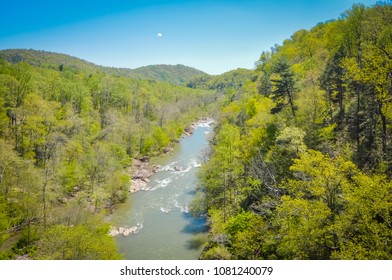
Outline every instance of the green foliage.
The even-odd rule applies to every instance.
[[[223,246],[217,246],[206,250],[202,253],[201,259],[208,260],[229,260],[231,259],[231,255],[229,251]]]
[[[328,247],[331,246],[331,230],[326,226],[330,213],[330,209],[323,203],[319,201],[309,201],[305,199],[295,198],[293,199],[284,195],[282,198],[282,205],[277,210],[277,217],[276,221],[279,225],[278,233],[282,238],[278,245],[277,252],[282,259],[324,259],[328,258]]]
[[[386,180],[384,175],[379,175],[369,176],[359,173],[352,177],[353,183],[347,191],[347,210],[342,216],[338,223],[341,228],[341,232],[339,232],[339,236],[342,242],[340,250],[333,253],[332,257],[338,259],[391,259],[392,248],[389,242],[391,238],[391,220],[392,200],[391,196],[392,184],[391,180]]]
[[[0,67],[0,244],[15,239],[17,244],[14,251],[9,245],[3,256],[8,258],[19,254],[41,259],[105,259],[118,258],[112,237],[108,237],[108,228],[104,226],[93,226],[86,224],[89,217],[85,212],[106,213],[125,200],[129,192],[130,180],[129,170],[132,163],[132,158],[160,155],[165,147],[173,145],[192,121],[202,117],[214,104],[214,92],[172,85],[151,80],[129,79],[135,76],[163,79],[177,84],[201,72],[184,66],[156,66],[137,70],[104,68],[69,56],[45,52],[18,50],[0,51],[0,55],[13,64],[1,60]]]
[[[278,60],[274,66],[273,73],[276,76],[272,76],[271,83],[272,81],[272,98],[276,103],[276,107],[272,111],[272,113],[276,113],[280,112],[287,103],[289,103],[294,118],[296,109],[294,103],[295,81],[294,77],[294,73],[291,71],[287,61],[282,59]]]
[[[168,82],[177,85],[181,85],[185,83],[194,77],[202,75],[206,75],[205,73],[199,70],[186,66],[178,64],[179,65],[153,65],[141,67],[132,70],[128,76],[133,78],[146,79],[150,79],[160,81]]]
[[[60,225],[56,225],[46,230],[37,245],[37,253],[33,256],[38,259],[54,260],[58,259],[65,260],[79,260],[83,259],[90,260],[100,260],[119,259],[120,256],[117,254],[114,239],[107,235],[109,228],[105,226],[93,228],[88,228],[82,225],[72,226]]]
[[[245,83],[238,92],[227,92],[226,102],[221,111],[213,143],[211,159],[202,169],[201,180],[205,193],[211,227],[209,239],[201,258],[222,259],[391,259],[392,165],[391,81],[391,38],[392,8],[391,4],[377,4],[371,7],[356,4],[338,20],[321,23],[309,30],[298,30],[280,46],[273,47],[270,52],[263,52],[251,80]],[[236,180],[234,191],[230,194],[227,182],[227,170],[234,171]],[[228,138],[233,144],[237,159],[225,165],[230,153]],[[208,79],[204,78],[200,83],[208,84]]]
[[[206,199],[205,192],[199,191],[197,191],[191,202],[190,207],[190,211],[191,215],[195,217],[199,217],[204,216],[207,212],[207,203]]]
[[[7,206],[6,202],[2,196],[1,194],[0,197],[0,246],[8,237],[7,231],[10,225],[10,220],[7,214]]]
[[[100,66],[94,64],[78,58],[62,54],[52,52],[18,49],[0,50],[0,58],[15,64],[24,61],[36,67],[42,67],[69,73],[86,72],[94,73],[103,72],[110,75],[126,77],[134,79],[147,80],[152,80],[164,82],[168,82],[175,85],[181,85],[195,76],[206,75],[204,72],[184,65],[153,65],[140,67],[135,69],[106,67]]]
[[[231,90],[235,90],[242,87],[246,81],[252,78],[252,71],[250,70],[238,68],[238,69],[227,72],[220,75],[211,76],[203,75],[196,76],[187,82],[187,86],[191,88],[199,88],[206,89],[215,90],[219,92],[229,93]]]

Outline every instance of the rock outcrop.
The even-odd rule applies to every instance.
[[[142,228],[142,225],[138,224],[138,226],[128,227],[130,228],[122,227],[112,227],[109,232],[109,235],[112,236],[119,236],[117,235],[129,236],[129,235],[138,233],[141,228]]]
[[[149,177],[150,177],[155,173],[161,170],[161,166],[159,165],[149,165],[148,161],[144,158],[140,159],[134,159],[132,168],[131,169],[132,178],[131,183],[130,192],[133,193],[142,190],[147,190],[147,184],[149,181]]]

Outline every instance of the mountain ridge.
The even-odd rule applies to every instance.
[[[0,51],[0,57],[9,62],[14,64],[23,61],[34,66],[46,68],[63,70],[64,67],[70,70],[82,70],[92,72],[103,72],[114,75],[127,77],[129,78],[147,80],[153,80],[167,82],[177,85],[183,84],[196,76],[205,75],[209,76],[207,73],[192,67],[180,64],[173,65],[163,64],[148,65],[135,68],[127,68],[104,66],[93,63],[81,58],[66,54],[42,50],[26,49],[5,49]]]

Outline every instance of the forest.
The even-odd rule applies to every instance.
[[[251,78],[240,87],[233,96],[227,97],[220,114],[211,148],[211,160],[203,166],[199,191],[193,202],[192,211],[196,214],[208,213],[210,227],[209,240],[200,259],[392,259],[392,73],[392,5],[383,3],[370,7],[355,5],[338,19],[318,24],[309,30],[299,30],[280,45],[275,45],[270,51],[262,53]]]
[[[320,23],[309,30],[299,30],[281,44],[261,53],[254,70],[240,69],[212,76],[186,66],[149,66],[132,73],[126,69],[101,67],[69,56],[34,50],[0,50],[0,259],[120,259],[114,239],[108,235],[110,225],[103,219],[130,195],[130,167],[134,158],[160,156],[164,148],[174,146],[186,128],[199,118],[209,116],[215,119],[214,136],[211,141],[208,159],[201,167],[199,185],[190,208],[193,215],[207,217],[209,228],[208,241],[199,259],[392,259],[392,5],[381,2],[373,6],[355,5],[338,19]]]
[[[114,238],[108,236],[109,225],[102,218],[127,198],[130,188],[130,168],[133,158],[151,157],[161,154],[163,149],[174,145],[182,135],[184,129],[206,113],[219,96],[214,91],[192,89],[146,78],[142,79],[130,78],[124,75],[109,73],[104,69],[74,58],[51,53],[22,50],[11,50],[0,53],[7,59],[0,60],[0,258],[67,259],[119,259]],[[59,60],[64,62],[54,67]]]

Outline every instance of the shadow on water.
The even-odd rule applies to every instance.
[[[194,235],[190,238],[192,239],[187,240],[185,244],[185,248],[188,250],[198,250],[203,246],[204,246],[207,241],[207,235],[204,233],[208,232],[207,220],[206,219],[201,217],[199,218],[193,217],[191,214],[187,213],[183,213],[183,217],[187,220],[187,223],[181,232]]]
[[[203,246],[204,246],[208,239],[206,235],[196,235],[191,238],[191,239],[187,241],[185,245],[186,249],[191,250],[198,250]]]
[[[189,234],[193,234],[204,233],[208,231],[207,222],[205,218],[196,218],[191,215],[192,214],[187,213],[183,213],[183,217],[187,220],[187,224],[185,226],[181,231],[181,232]]]
[[[192,195],[193,197],[196,193],[196,190],[189,190],[191,191],[187,192],[187,195]]]

